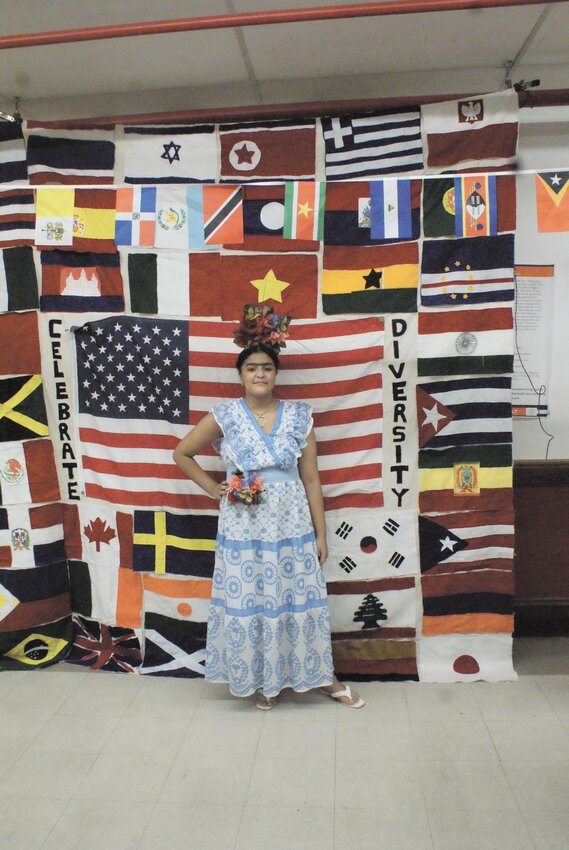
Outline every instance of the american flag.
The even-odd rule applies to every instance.
[[[233,343],[234,323],[198,320],[180,321],[120,316],[89,323],[76,331],[79,425],[86,496],[118,504],[212,512],[215,503],[179,471],[170,455],[180,439],[216,404],[225,399],[240,397],[242,391],[234,365],[238,351]],[[305,400],[313,406],[321,476],[326,508],[359,507],[382,507],[381,452],[383,322],[375,318],[342,321],[297,322],[283,355],[277,395],[282,399]],[[223,478],[223,466],[211,447],[198,460],[213,477]]]
[[[381,488],[382,439],[382,396],[383,320],[376,317],[341,321],[297,321],[290,328],[291,337],[282,353],[276,395],[283,400],[304,400],[312,406],[318,450],[318,462],[326,509],[349,507],[380,507],[384,504]],[[233,340],[234,324],[227,322],[209,322],[190,319],[190,400],[190,424],[195,425],[210,408],[224,399],[241,397],[241,388],[235,368],[236,350]]]

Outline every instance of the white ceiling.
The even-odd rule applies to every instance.
[[[282,102],[482,91],[503,88],[505,62],[520,59],[512,74],[513,80],[541,77],[543,88],[569,88],[569,3],[552,4],[249,27],[0,50],[0,107],[8,109],[14,96],[20,97],[25,118],[62,118]],[[347,4],[345,0],[227,0],[51,0],[1,0],[2,35],[278,9]]]

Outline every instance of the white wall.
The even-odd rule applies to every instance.
[[[518,196],[517,217],[516,264],[555,264],[555,307],[553,332],[551,341],[552,365],[549,393],[550,415],[543,419],[543,425],[554,437],[550,446],[548,457],[554,459],[569,458],[569,233],[537,233],[535,202],[535,179],[533,175],[519,175],[517,179]],[[560,116],[564,110],[537,109],[531,112],[532,123],[521,123],[518,166],[520,170],[535,169],[542,171],[569,170],[569,121],[552,121],[551,117]],[[536,419],[514,419],[514,459],[544,459],[548,439]]]

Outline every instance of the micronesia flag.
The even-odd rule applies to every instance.
[[[413,233],[411,213],[411,180],[379,180],[370,182],[371,228],[371,239],[392,239],[413,238]]]

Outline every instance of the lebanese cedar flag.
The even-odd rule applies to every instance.
[[[422,106],[422,115],[428,150],[427,163],[429,167],[447,167],[451,166],[474,167],[483,163],[490,165],[499,165],[516,162],[519,116],[518,93],[512,89],[462,100],[450,101]]]
[[[317,313],[318,267],[317,257],[303,254],[226,255],[211,254],[190,254],[190,316],[220,316],[226,320],[240,320],[244,304],[250,303],[269,304],[278,314],[289,313],[296,318],[315,318]]]
[[[383,504],[381,477],[382,455],[382,395],[383,321],[373,317],[340,321],[295,322],[290,329],[291,337],[282,353],[277,394],[281,400],[306,400],[313,408],[315,433],[318,446],[318,464],[326,510],[350,507],[380,508]],[[233,339],[235,325],[230,322],[189,320],[189,368],[189,423],[192,427],[215,405],[225,399],[240,398],[242,391],[235,368],[236,352]],[[188,483],[192,506],[211,510],[211,500]],[[217,469],[214,452],[211,448],[205,459],[206,468]]]

